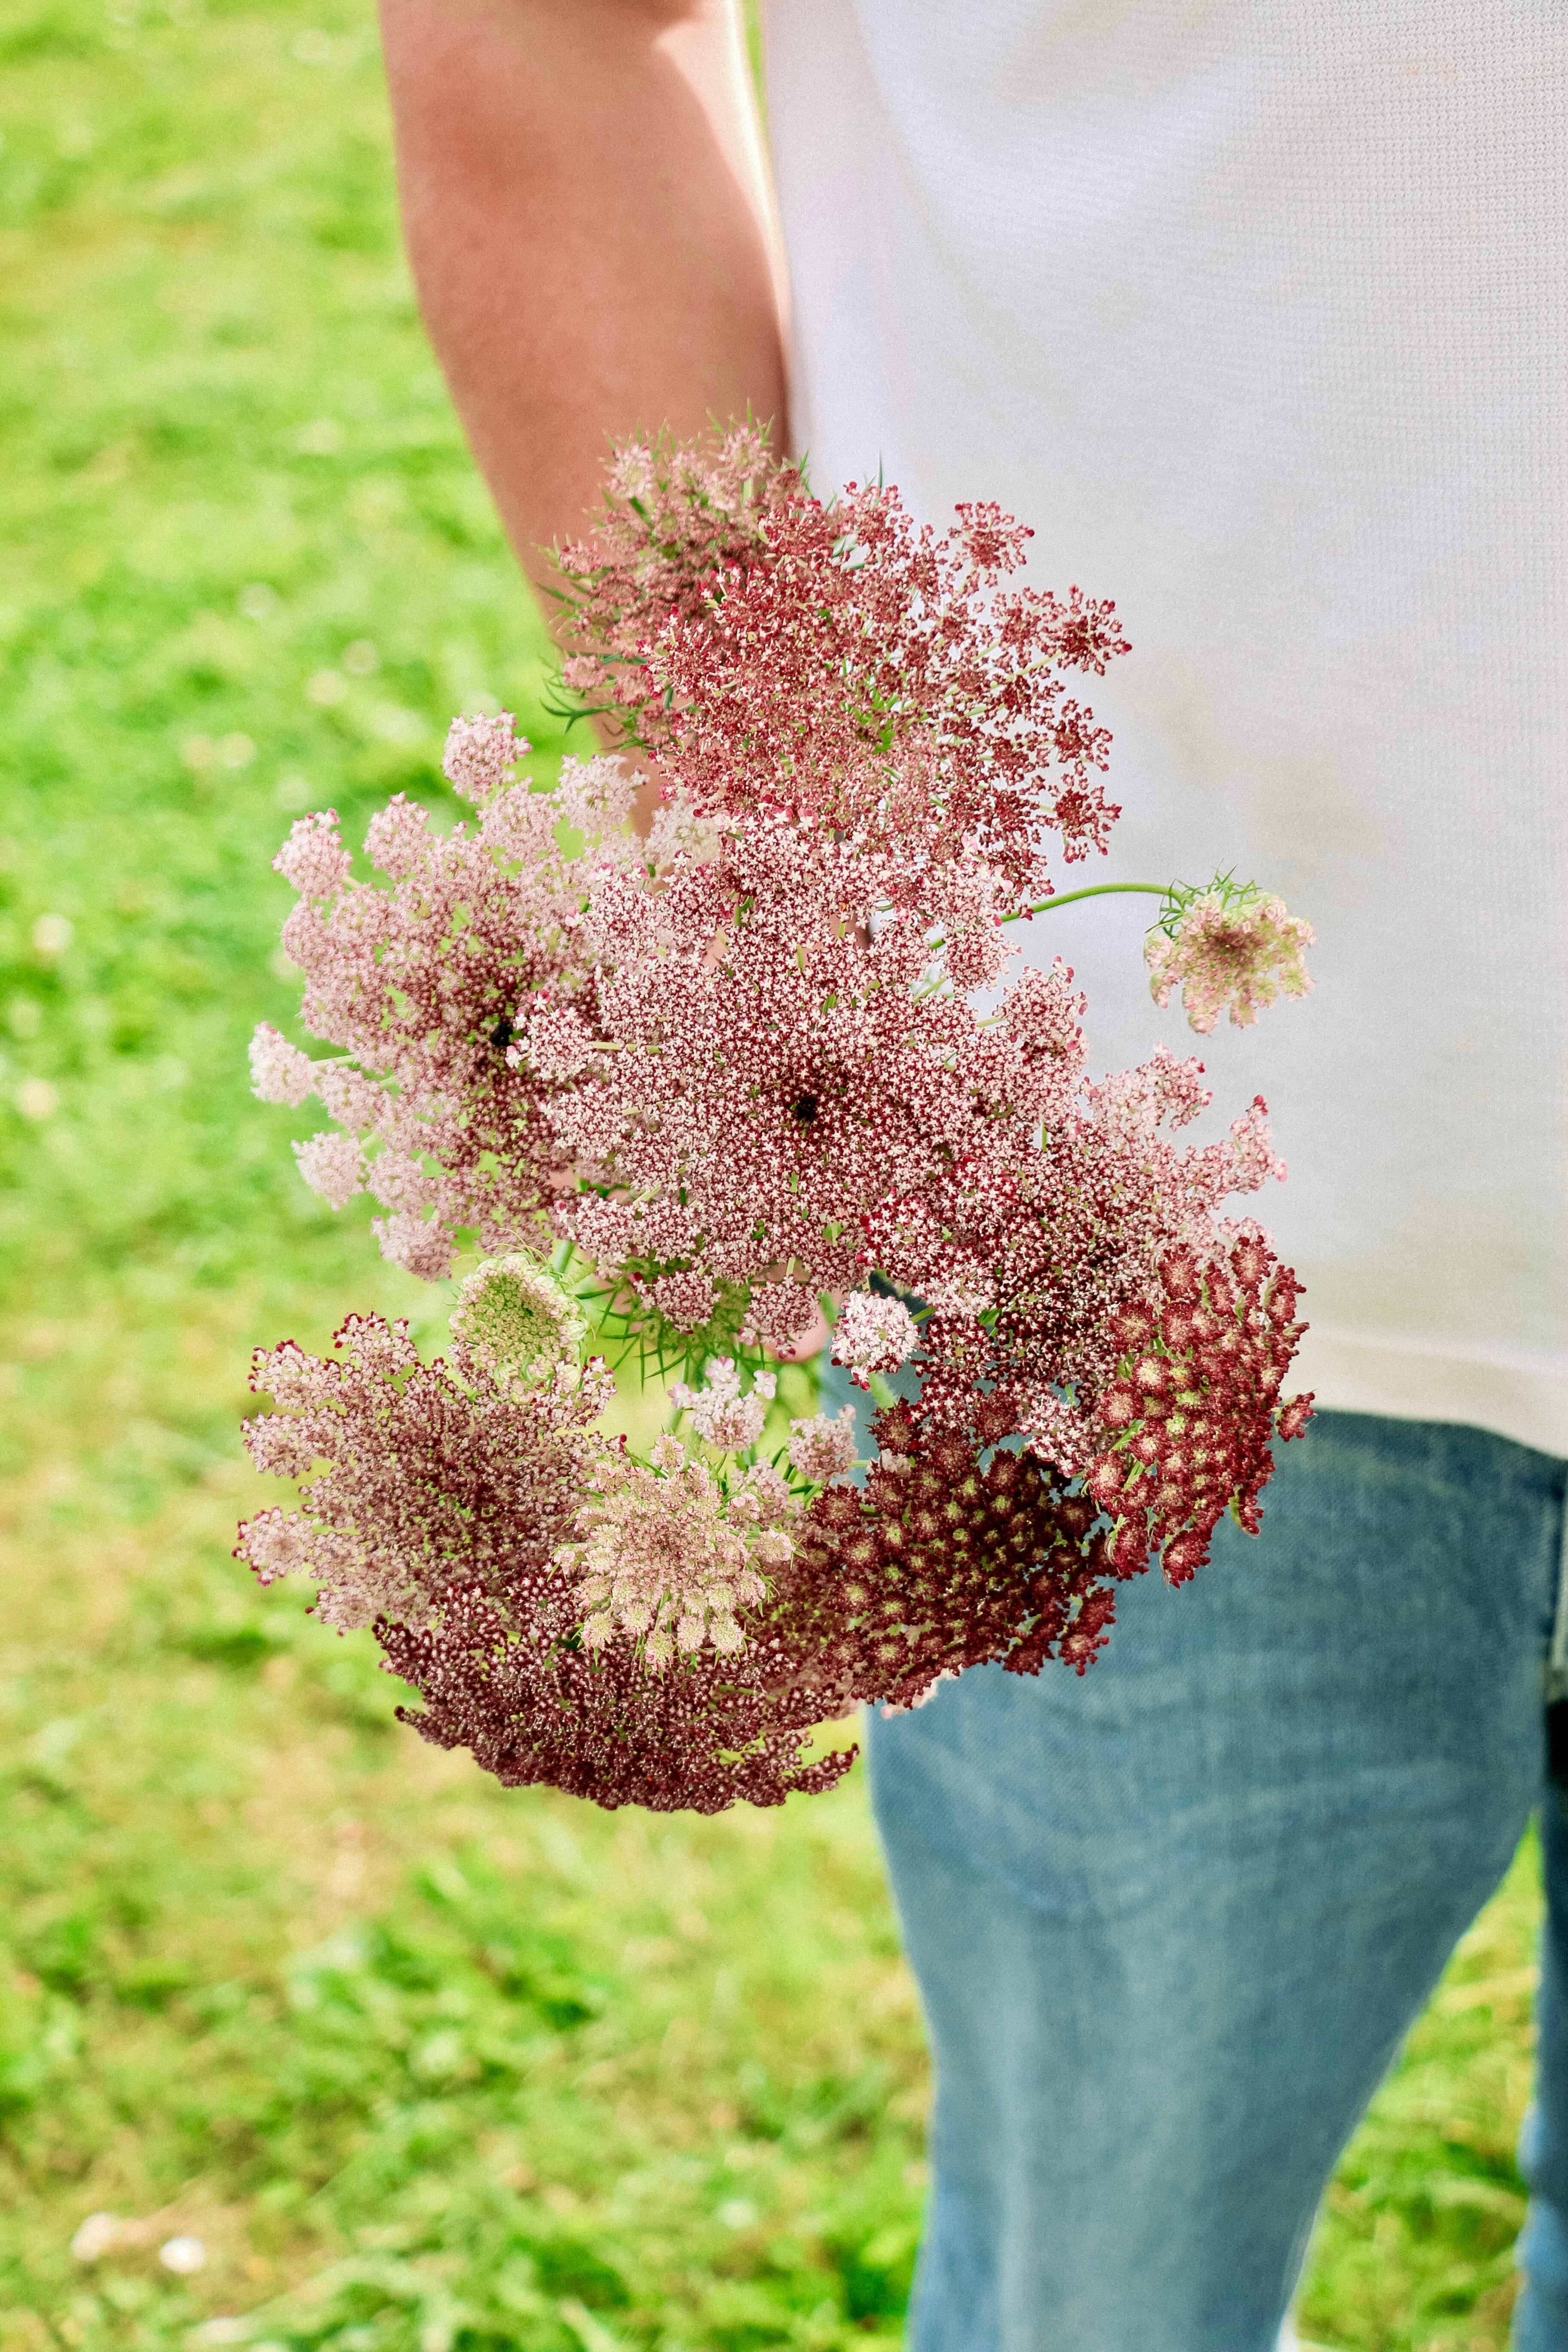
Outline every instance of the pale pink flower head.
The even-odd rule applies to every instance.
[[[248,1047],[253,1092],[261,1101],[295,1107],[302,1105],[311,1091],[316,1078],[310,1057],[287,1041],[270,1024],[259,1024]]]
[[[328,1130],[294,1145],[294,1153],[306,1183],[335,1210],[340,1210],[363,1188],[364,1166],[358,1140],[353,1135]]]
[[[1280,898],[1262,893],[1254,884],[1237,885],[1226,875],[1201,890],[1179,887],[1171,892],[1159,926],[1149,934],[1144,949],[1154,1001],[1163,1008],[1180,984],[1189,1025],[1199,1034],[1210,1034],[1224,1013],[1236,1026],[1248,1025],[1281,996],[1300,997],[1311,991],[1303,951],[1313,943],[1314,932],[1305,920],[1289,915]]]
[[[745,1472],[742,1485],[731,1488],[731,1509],[738,1509],[743,1497],[748,1498],[760,1524],[765,1528],[785,1528],[800,1515],[800,1499],[786,1478],[772,1462],[758,1462]]]
[[[748,1328],[763,1341],[786,1349],[800,1335],[808,1332],[821,1312],[816,1293],[801,1283],[788,1281],[773,1283],[763,1282],[752,1286]]]
[[[613,833],[629,823],[642,779],[620,756],[603,754],[584,762],[569,756],[563,759],[559,779],[552,797],[557,823],[563,823],[594,839]]]
[[[766,1419],[766,1405],[776,1391],[776,1376],[759,1373],[749,1396],[742,1395],[742,1377],[731,1359],[722,1358],[710,1361],[706,1384],[695,1389],[684,1382],[672,1383],[669,1392],[672,1404],[691,1413],[694,1431],[704,1442],[721,1451],[739,1452],[754,1444],[761,1435]]]
[[[761,1435],[765,1421],[765,1403],[754,1394],[745,1398],[731,1398],[710,1404],[703,1399],[694,1413],[694,1425],[708,1443],[722,1451],[741,1451],[754,1444]]]
[[[395,1211],[418,1211],[431,1205],[437,1188],[436,1181],[420,1160],[411,1154],[393,1149],[384,1150],[367,1165],[366,1179],[369,1189],[382,1205]]]
[[[395,1106],[387,1093],[357,1072],[339,1064],[329,1061],[312,1066],[314,1090],[331,1117],[356,1133],[381,1129],[389,1118],[395,1122]]]
[[[1000,1007],[1001,1026],[1031,1061],[1054,1064],[1059,1069],[1068,1100],[1076,1092],[1088,1059],[1081,1025],[1087,1003],[1082,993],[1072,991],[1073,971],[1058,956],[1047,970],[1031,966],[1008,990]]]
[[[434,1281],[445,1279],[450,1270],[453,1250],[451,1240],[439,1222],[426,1220],[414,1211],[405,1210],[372,1222],[372,1232],[376,1235],[384,1257],[422,1280]]]
[[[298,1513],[269,1507],[244,1525],[240,1531],[247,1556],[260,1582],[266,1585],[290,1574],[307,1573],[311,1565],[313,1530]]]
[[[833,844],[812,858],[795,829],[775,821],[740,835],[719,867],[685,867],[667,889],[643,889],[624,875],[594,892],[579,937],[592,936],[606,960],[591,999],[575,991],[574,1006],[591,1002],[595,1044],[574,1085],[544,1097],[540,1109],[560,1151],[594,1185],[560,1208],[558,1224],[608,1278],[635,1279],[639,1297],[655,1278],[700,1269],[722,1286],[754,1285],[742,1328],[779,1348],[812,1324],[811,1294],[856,1286],[861,1222],[891,1198],[911,1198],[957,1163],[984,1158],[999,1180],[1030,1148],[1030,1135],[1061,1092],[1060,1067],[980,1024],[966,1003],[919,988],[931,957],[914,922],[890,923],[869,943],[846,929],[844,866]]]
[[[336,812],[331,810],[299,818],[273,861],[273,866],[308,902],[331,898],[350,877],[353,863],[338,835]]]
[[[463,797],[481,805],[509,782],[515,761],[531,749],[527,740],[516,734],[514,715],[504,710],[493,719],[484,715],[454,719],[449,729],[443,757],[443,772],[451,786]]]
[[[869,1291],[856,1291],[844,1301],[834,1334],[831,1360],[850,1369],[852,1381],[865,1388],[870,1375],[894,1372],[912,1353],[920,1333],[914,1318],[902,1301]]]
[[[791,1465],[803,1478],[824,1485],[847,1475],[854,1467],[859,1449],[854,1406],[846,1404],[835,1417],[820,1413],[806,1419],[792,1420],[788,1454]]]
[[[672,1402],[679,1410],[694,1410],[700,1395],[721,1400],[740,1397],[743,1378],[731,1358],[712,1358],[707,1363],[705,1381],[701,1388],[695,1388],[683,1381],[672,1383],[668,1391]]]
[[[645,1663],[658,1670],[705,1646],[731,1654],[744,1645],[736,1609],[763,1601],[766,1590],[754,1564],[781,1564],[778,1543],[755,1530],[755,1506],[735,1512],[722,1483],[700,1461],[689,1461],[677,1440],[658,1442],[651,1465],[640,1465],[623,1453],[606,1453],[596,1470],[591,1499],[577,1517],[578,1538],[557,1550],[556,1564],[579,1575],[575,1599],[586,1611],[581,1639],[589,1653],[605,1647],[622,1633],[640,1641]]]
[[[425,860],[430,845],[427,812],[400,793],[371,819],[365,836],[365,852],[378,870],[398,881],[416,872]]]

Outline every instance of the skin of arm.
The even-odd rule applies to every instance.
[[[784,415],[782,268],[737,0],[381,0],[405,238],[424,317],[468,438],[518,555],[538,586],[551,580],[541,549],[580,534],[597,499],[610,441],[667,425],[683,438],[749,410],[761,422]]]
[[[784,268],[737,0],[380,0],[405,239],[424,317],[464,426],[517,554],[537,587],[552,583],[544,549],[580,534],[597,502],[610,442],[667,425],[680,438],[748,413],[782,434],[785,413]],[[826,1342],[825,1319],[785,1353],[804,1360]]]

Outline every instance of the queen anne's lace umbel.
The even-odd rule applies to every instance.
[[[1310,925],[1289,913],[1280,898],[1223,877],[1206,888],[1172,891],[1163,921],[1150,933],[1145,950],[1154,1001],[1163,1008],[1180,985],[1189,1024],[1201,1034],[1212,1032],[1223,1013],[1237,1026],[1247,1026],[1280,996],[1301,997],[1311,991],[1303,951],[1314,942]]]
[[[1172,1056],[1089,1084],[1081,1000],[1066,963],[1008,974],[1009,924],[1045,891],[1052,838],[1069,861],[1104,845],[1106,734],[1063,685],[1126,651],[1111,605],[1012,585],[1028,533],[993,508],[966,508],[945,536],[916,527],[889,488],[854,488],[826,508],[751,434],[705,452],[642,446],[619,453],[603,530],[561,559],[574,644],[565,677],[655,769],[663,803],[646,841],[628,830],[635,777],[620,757],[566,762],[552,789],[530,784],[509,714],[455,722],[446,773],[474,813],[445,835],[402,798],[373,820],[365,847],[389,887],[357,882],[331,811],[297,824],[276,863],[300,895],[284,943],[306,974],[305,1022],[338,1055],[317,1063],[265,1025],[251,1048],[257,1093],[295,1106],[314,1093],[336,1125],[296,1146],[303,1175],[335,1207],[368,1189],[384,1252],[428,1280],[467,1259],[446,1359],[422,1363],[404,1327],[352,1318],[327,1359],[283,1347],[258,1359],[254,1382],[274,1403],[247,1429],[257,1464],[300,1481],[302,1511],[260,1513],[239,1548],[261,1579],[309,1574],[329,1623],[375,1626],[391,1666],[419,1692],[416,1727],[513,1783],[542,1781],[613,1803],[715,1808],[830,1785],[850,1753],[808,1759],[809,1727],[868,1699],[909,1707],[971,1663],[1087,1667],[1109,1634],[1116,1584],[1159,1558],[1172,1583],[1194,1574],[1226,1509],[1254,1529],[1274,1438],[1297,1434],[1310,1402],[1284,1397],[1299,1293],[1258,1225],[1225,1222],[1225,1202],[1281,1174],[1259,1100],[1208,1145],[1172,1139],[1209,1101],[1199,1064]],[[1182,983],[1195,1026],[1300,990],[1305,929],[1258,892],[1172,903],[1152,962],[1157,992]],[[837,1318],[832,1353],[879,1402],[873,1458],[858,1487],[853,1413],[777,1423],[768,1353],[802,1346],[825,1307]],[[642,1456],[604,1432],[611,1342],[684,1371],[668,1391],[672,1423]]]

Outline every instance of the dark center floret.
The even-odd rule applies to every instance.
[[[816,1093],[805,1092],[796,1098],[791,1107],[792,1114],[798,1122],[808,1127],[814,1124],[818,1115],[819,1104]]]

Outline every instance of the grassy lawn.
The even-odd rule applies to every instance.
[[[332,1641],[228,1559],[234,1518],[258,1497],[237,1444],[248,1348],[289,1333],[317,1345],[346,1307],[381,1306],[434,1328],[440,1305],[379,1261],[363,1202],[334,1220],[294,1176],[286,1115],[249,1100],[243,1045],[259,1016],[289,1028],[296,992],[272,959],[289,893],[267,863],[291,814],[332,803],[352,841],[390,790],[447,806],[435,761],[449,712],[485,695],[540,719],[541,641],[422,341],[397,245],[374,28],[359,0],[0,0],[0,262],[4,312],[0,744],[6,835],[0,847],[0,1506],[5,1575],[0,1651],[0,2347],[9,2352],[239,2343],[372,2352],[891,2346],[899,2336],[923,2190],[924,2055],[857,1777],[831,1798],[707,1822],[605,1815],[541,1793],[508,1794],[399,1729],[367,1640]],[[1527,2087],[1536,1867],[1530,1848],[1481,1921],[1340,2171],[1316,2245],[1302,2331],[1330,2346],[1501,2352],[1521,2198],[1510,2151]],[[81,2222],[109,2211],[125,2226],[94,2260],[70,2252]],[[157,2252],[180,2234],[203,2242],[205,2265],[181,2277]]]

